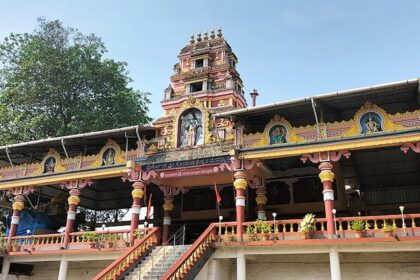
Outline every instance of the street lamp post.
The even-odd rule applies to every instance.
[[[336,215],[336,209],[332,209],[331,212],[332,210],[334,221],[334,237],[337,238],[338,238],[337,230]]]
[[[400,206],[399,209],[401,213],[402,223],[403,230],[404,234],[405,237],[406,235],[406,227],[404,218],[404,214],[403,213],[405,208],[403,207],[405,206]]]
[[[275,212],[272,213],[273,219],[273,230],[275,234],[276,232],[277,234],[278,230],[276,226],[276,219],[277,213]]]
[[[222,235],[221,228],[221,223],[223,219],[223,216],[219,216],[219,230],[218,231],[219,239],[221,239],[221,233]]]

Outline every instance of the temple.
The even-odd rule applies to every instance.
[[[0,206],[10,212],[5,236],[1,237],[2,279],[263,279],[396,279],[415,279],[420,271],[420,79],[414,79],[318,95],[257,106],[258,94],[275,94],[281,96],[280,92],[262,93],[254,90],[250,93],[252,104],[247,106],[242,81],[237,69],[238,59],[219,29],[193,35],[180,52],[161,103],[164,115],[150,124],[39,140],[0,147]]]

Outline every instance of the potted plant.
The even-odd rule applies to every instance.
[[[302,239],[309,239],[314,231],[316,230],[315,223],[315,215],[311,213],[309,213],[305,215],[302,221],[299,225],[298,231],[302,233]]]
[[[364,232],[366,224],[365,221],[358,219],[356,220],[351,221],[350,225],[351,229],[355,231],[355,238],[361,238],[364,236]]]
[[[12,245],[12,251],[15,252],[19,252],[21,250],[21,246],[20,242],[15,241]]]
[[[97,242],[99,242],[99,237],[100,237],[98,233],[91,232],[87,232],[83,234],[83,240],[87,242],[89,242],[90,248],[94,248]]]
[[[393,237],[393,233],[395,228],[394,227],[392,223],[390,222],[386,222],[385,220],[382,230],[384,233],[386,238],[387,237]]]
[[[114,247],[115,237],[114,239],[114,234],[107,234],[104,236],[104,240],[105,244],[104,247],[107,248],[112,248]]]
[[[270,234],[272,230],[271,225],[272,224],[268,224],[270,223],[264,221],[261,225],[261,231],[263,235],[263,240],[265,241],[269,240]]]
[[[226,230],[224,236],[224,241],[226,242],[230,241],[234,241],[235,237],[234,237],[233,233],[228,230]]]
[[[246,228],[246,232],[248,240],[249,241],[255,241],[256,239],[256,234],[255,229],[252,225],[248,225]]]

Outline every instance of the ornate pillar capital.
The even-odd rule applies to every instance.
[[[234,180],[233,184],[236,190],[239,189],[241,189],[246,190],[248,183],[245,179],[246,175],[246,172],[242,170],[239,170],[234,173]]]
[[[330,170],[322,170],[319,175],[319,177],[322,183],[325,182],[333,182],[334,178],[334,173]]]
[[[20,194],[16,195],[15,195],[13,204],[12,205],[12,209],[15,210],[19,210],[19,211],[23,210],[24,206],[25,196]]]
[[[127,168],[126,170],[122,172],[122,176],[121,178],[124,183],[127,179],[130,182],[134,182],[142,180],[144,181],[148,181],[152,178],[157,178],[158,175],[156,171],[152,170],[148,171],[142,170],[142,166],[139,165],[133,161],[129,161],[128,163],[127,161]]]
[[[340,160],[343,155],[347,160],[351,155],[350,151],[346,150],[341,150],[337,152],[335,151],[321,152],[310,154],[303,154],[300,158],[302,162],[307,163],[305,162],[309,159],[311,162],[316,164],[322,162],[336,162]]]

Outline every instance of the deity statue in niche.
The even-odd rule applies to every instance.
[[[56,160],[55,157],[51,157],[53,156],[49,157],[45,160],[43,173],[51,173],[55,171]]]
[[[102,157],[102,166],[113,165],[115,162],[115,153],[116,155],[115,149],[111,148],[109,148],[105,150]]]
[[[270,144],[276,144],[283,143],[287,143],[287,129],[282,125],[274,125],[270,130],[269,134],[270,140]]]
[[[382,118],[378,113],[374,112],[366,112],[368,113],[364,113],[360,119],[360,125],[362,134],[366,134],[378,132],[383,130],[382,127]]]
[[[202,145],[204,141],[203,135],[202,118],[202,114],[200,110],[196,109],[190,109],[184,113],[181,117],[180,128],[180,136],[179,147],[192,147],[198,145]]]

